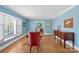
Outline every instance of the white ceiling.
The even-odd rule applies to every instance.
[[[48,20],[46,19],[52,19],[65,10],[73,6],[69,5],[8,5],[5,7],[8,7],[13,10],[25,17],[27,18],[34,19],[35,19],[39,20],[37,19],[41,20],[39,19],[43,20],[42,19],[46,20],[44,19]]]

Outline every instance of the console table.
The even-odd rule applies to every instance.
[[[65,44],[66,41],[68,40],[72,41],[73,47],[74,49],[74,32],[65,32],[54,30],[54,39],[55,37],[55,40],[57,35],[60,39],[60,45],[62,43],[61,39],[65,40],[64,41],[64,49],[66,47]]]

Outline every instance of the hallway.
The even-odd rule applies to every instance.
[[[55,42],[57,41],[53,39],[52,36],[44,36],[44,38],[43,36],[41,40],[40,53],[70,53],[77,52],[72,49],[73,48],[68,47],[64,49],[62,45],[61,45],[57,42]],[[22,38],[18,41],[11,45],[7,48],[0,52],[5,53],[29,53],[29,48],[27,40],[27,37],[24,37]],[[33,46],[32,53],[36,53],[37,51],[35,46],[34,48]]]

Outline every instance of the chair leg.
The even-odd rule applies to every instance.
[[[31,52],[32,46],[30,46],[30,54]]]
[[[39,46],[37,46],[37,51],[39,54]]]

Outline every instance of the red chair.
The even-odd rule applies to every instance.
[[[37,46],[37,50],[39,53],[40,41],[40,32],[29,32],[29,40],[30,50],[30,54],[31,52],[32,46]]]

